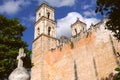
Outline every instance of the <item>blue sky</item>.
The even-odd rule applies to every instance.
[[[55,11],[55,20],[57,23],[56,29],[57,31],[57,38],[58,38],[63,35],[70,37],[71,36],[71,32],[70,25],[74,23],[76,21],[77,17],[82,21],[86,23],[88,29],[91,24],[91,23],[95,24],[99,22],[102,18],[103,17],[99,15],[101,14],[97,14],[93,11],[95,11],[96,4],[96,0],[46,0],[46,1],[50,6],[54,7]],[[27,29],[24,33],[24,35],[22,39],[28,43],[29,45],[28,49],[32,49],[32,43],[34,36],[34,31],[35,15],[36,15],[35,12],[36,10],[43,1],[44,0],[0,0],[0,13],[9,18],[18,18],[23,25],[27,27]]]

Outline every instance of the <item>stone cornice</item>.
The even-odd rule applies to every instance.
[[[44,21],[46,19],[46,20],[52,22],[50,23],[56,24],[56,22],[51,19],[46,18],[47,17],[42,16],[41,18],[36,21],[34,25],[36,26],[40,21]]]
[[[41,35],[40,35],[35,39],[32,41],[34,42],[38,39],[43,36],[56,40],[58,40],[58,41],[60,40],[56,38],[48,35],[42,33]]]

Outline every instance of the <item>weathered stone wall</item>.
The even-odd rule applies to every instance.
[[[56,50],[52,52],[44,52],[48,54],[45,55],[45,61],[48,67],[48,71],[47,76],[48,74],[48,79],[46,80],[75,80],[77,74],[77,78],[83,80],[100,80],[102,78],[108,77],[109,75],[109,74],[113,73],[115,68],[117,67],[116,58],[114,54],[112,44],[110,39],[107,41],[103,43],[102,41],[98,43],[96,41],[96,37],[94,33],[95,32],[91,32],[89,36],[89,37],[86,38],[86,37],[82,39],[78,42],[74,42],[74,47],[75,48],[71,49],[70,44],[67,44],[63,46],[61,50],[59,49]],[[119,46],[115,45],[115,49],[117,50]],[[74,67],[76,63],[76,70]],[[114,43],[117,44],[117,41]],[[76,71],[76,75],[75,73]]]
[[[79,41],[73,40],[73,44],[74,46],[75,47],[71,48],[71,42],[68,43],[63,45],[64,46],[55,47],[58,46],[58,40],[45,36],[40,37],[36,40],[33,43],[33,52],[32,61],[34,64],[33,68],[32,69],[32,79],[30,80],[102,80],[102,79],[110,76],[110,74],[115,73],[114,69],[119,65],[119,60],[116,53],[119,52],[120,52],[120,44],[112,35],[112,33],[104,28],[105,24],[101,23],[90,29],[91,30],[87,33],[87,37],[86,35],[81,38]]]
[[[47,71],[44,71],[48,69],[46,68],[47,66],[47,65],[44,60],[46,58],[44,58],[46,53],[44,52],[47,51],[51,51],[51,48],[53,48],[53,49],[57,46],[58,42],[58,40],[52,37],[42,34],[43,35],[41,35],[33,41],[33,45],[32,52],[33,56],[32,54],[32,62],[33,64],[31,76],[31,80],[47,80],[45,78],[46,76],[45,75]]]

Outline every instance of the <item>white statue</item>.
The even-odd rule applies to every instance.
[[[17,56],[18,64],[17,68],[10,74],[9,79],[10,80],[30,80],[30,78],[29,74],[25,68],[23,67],[23,63],[22,58],[23,58],[27,55],[24,53],[24,49],[22,48],[20,48],[19,51],[19,55]]]
[[[23,58],[27,55],[24,53],[24,49],[22,48],[21,48],[19,50],[19,55],[17,56],[18,64],[17,68],[18,66],[18,68],[23,67],[23,63],[22,58]]]

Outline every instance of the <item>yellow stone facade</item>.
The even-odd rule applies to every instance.
[[[119,66],[119,61],[118,57],[117,52],[120,52],[120,43],[113,37],[111,32],[105,29],[105,25],[106,19],[103,20],[99,23],[95,25],[91,25],[90,29],[86,30],[86,24],[78,20],[73,24],[71,26],[72,31],[72,35],[73,35],[71,40],[67,40],[67,38],[61,39],[60,40],[56,38],[56,24],[54,20],[54,8],[53,8],[49,6],[45,3],[44,3],[37,9],[36,14],[36,18],[35,29],[32,53],[32,61],[33,65],[31,75],[31,80],[111,80],[112,75],[115,73],[114,69]]]

